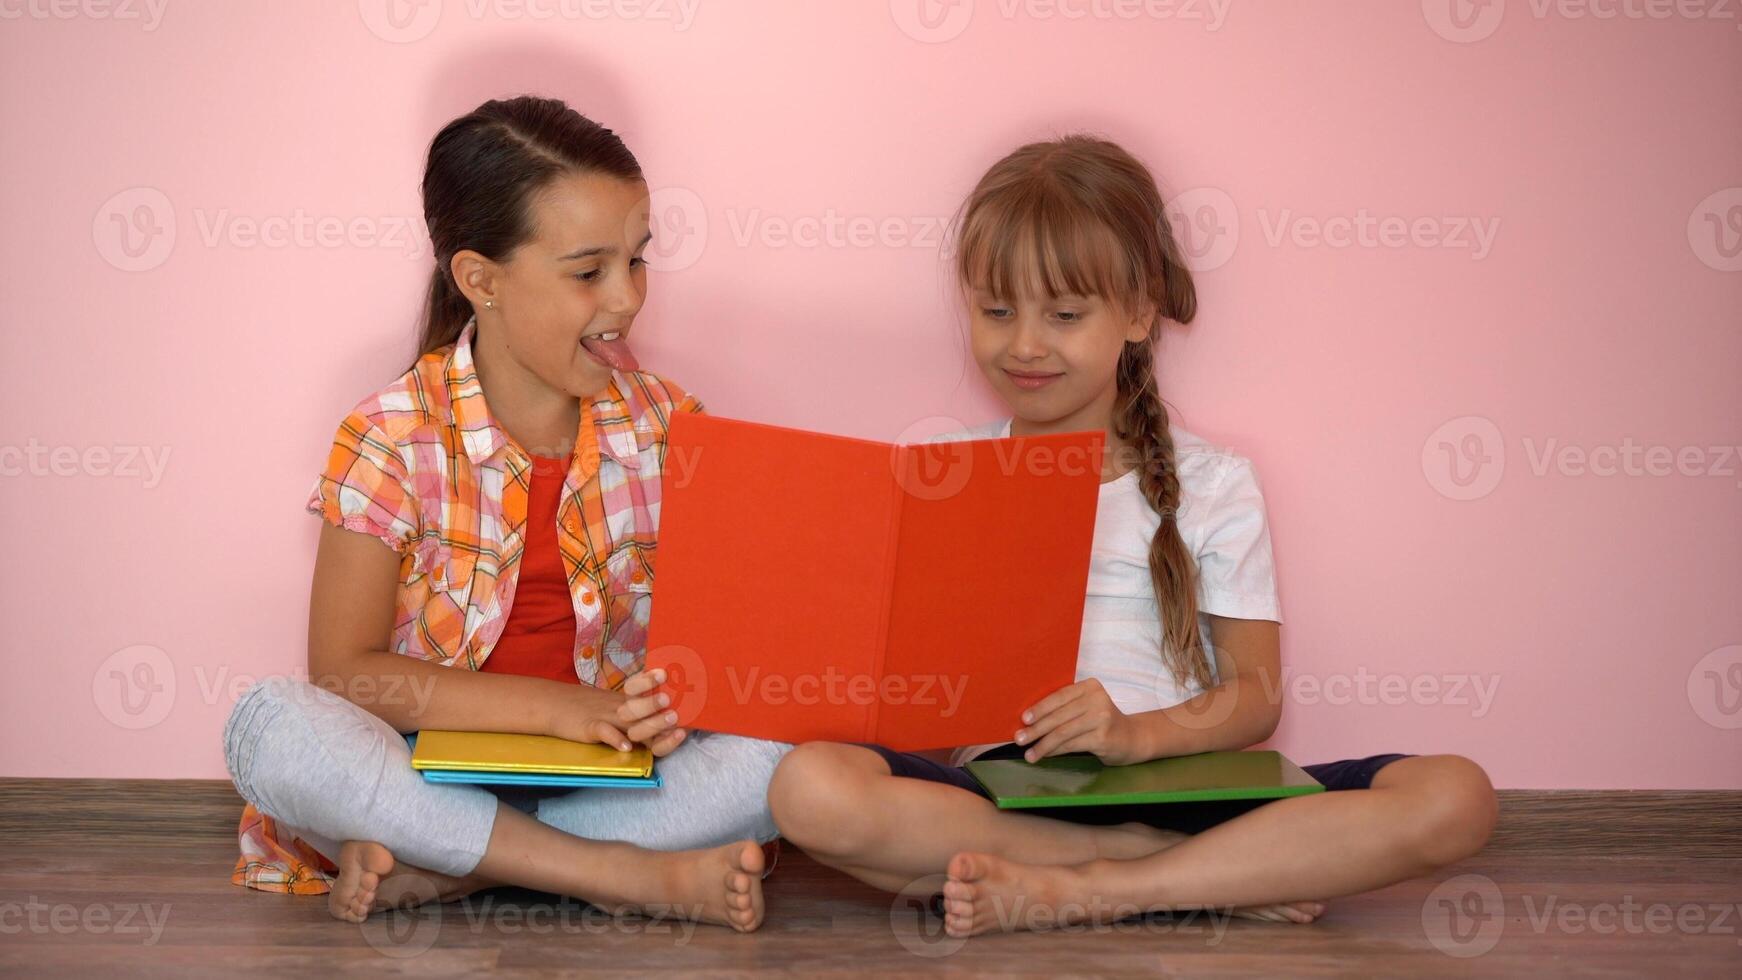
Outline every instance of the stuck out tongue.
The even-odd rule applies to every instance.
[[[596,336],[584,338],[581,343],[592,354],[615,370],[632,372],[639,370],[639,365],[626,340],[620,338],[607,341],[601,340]]]

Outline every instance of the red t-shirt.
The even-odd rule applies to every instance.
[[[557,539],[558,508],[570,460],[533,456],[529,492],[525,547],[507,623],[480,671],[534,676],[580,684],[573,661],[576,624],[572,598]]]

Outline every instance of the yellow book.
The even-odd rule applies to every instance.
[[[652,775],[653,759],[649,748],[640,745],[626,753],[602,744],[580,743],[549,736],[524,734],[428,730],[418,733],[412,757],[414,769],[604,776],[643,778]]]

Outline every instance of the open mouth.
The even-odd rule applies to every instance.
[[[639,371],[639,365],[626,340],[626,331],[610,331],[581,337],[580,345],[591,357],[603,365],[615,371]]]

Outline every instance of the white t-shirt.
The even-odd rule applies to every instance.
[[[1174,706],[1203,692],[1194,684],[1177,684],[1160,653],[1160,619],[1148,563],[1148,550],[1161,519],[1141,493],[1136,471],[1101,484],[1075,679],[1098,678],[1120,710],[1128,714]],[[1272,551],[1262,495],[1250,461],[1171,425],[1181,492],[1177,521],[1185,546],[1197,563],[1199,626],[1205,651],[1213,652],[1207,616],[1281,622]],[[1009,419],[936,437],[932,441],[1002,438],[1010,434]],[[956,752],[957,765],[990,746],[973,746]]]

